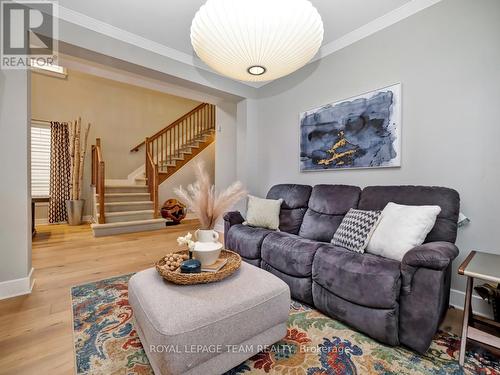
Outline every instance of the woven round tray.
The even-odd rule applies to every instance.
[[[156,264],[156,269],[164,279],[170,282],[181,285],[189,285],[207,283],[219,281],[229,276],[241,267],[241,258],[239,254],[228,250],[222,250],[220,254],[219,258],[227,258],[228,260],[226,264],[217,272],[186,273],[181,273],[179,267],[176,271],[171,271],[160,267],[165,265],[165,261],[164,258],[160,259]],[[179,254],[188,254],[188,250],[175,252]]]

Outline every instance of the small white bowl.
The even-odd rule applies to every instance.
[[[222,243],[216,242],[195,242],[193,253],[193,257],[201,262],[202,267],[211,265],[215,263],[219,257],[221,251],[223,247]]]

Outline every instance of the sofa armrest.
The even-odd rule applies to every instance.
[[[404,256],[401,263],[402,287],[402,292],[410,295],[411,291],[412,280],[415,273],[419,268],[425,268],[440,271],[446,270],[451,263],[457,256],[459,252],[458,248],[453,243],[440,241],[442,242],[431,242],[416,247],[407,252]]]
[[[237,224],[241,224],[244,222],[244,218],[242,216],[240,212],[236,211],[231,211],[233,212],[229,212],[225,213],[223,218],[225,222],[229,224],[229,226],[232,226]]]
[[[234,225],[241,224],[244,222],[244,219],[239,211],[232,211],[232,212],[228,212],[224,214],[223,218],[224,220],[224,243],[227,247],[228,245],[227,237],[229,229]]]
[[[446,269],[451,262],[456,258],[459,252],[458,248],[453,244],[449,242],[431,242],[416,247],[407,252],[403,258],[402,263],[409,266],[416,267],[422,267],[437,270],[441,270]]]

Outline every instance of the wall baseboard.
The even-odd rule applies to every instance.
[[[487,302],[477,295],[473,294],[472,297],[472,305],[474,314],[492,319],[493,319],[492,308]],[[453,289],[451,289],[450,294],[450,305],[458,309],[464,310],[465,292]]]
[[[46,218],[38,218],[40,219],[35,219],[35,226],[40,225],[48,225],[48,219]],[[93,217],[92,219],[92,215],[86,215],[82,217],[82,221],[85,223],[92,223]],[[53,225],[61,224],[65,224],[65,222],[61,222],[63,223],[56,223]]]
[[[32,267],[31,270],[27,277],[23,278],[5,281],[0,283],[0,300],[28,294],[30,294],[33,288],[35,281],[33,278],[33,273],[34,269]]]
[[[198,216],[193,212],[188,211],[185,218],[183,219],[186,220],[193,220],[198,219]]]

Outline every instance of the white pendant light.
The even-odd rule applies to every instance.
[[[314,57],[321,45],[323,37],[323,25],[321,16],[308,0],[208,0],[199,10],[194,17],[191,28],[191,40],[193,48],[201,60],[219,73],[238,80],[249,81],[264,81],[273,80],[289,74],[303,66]]]

